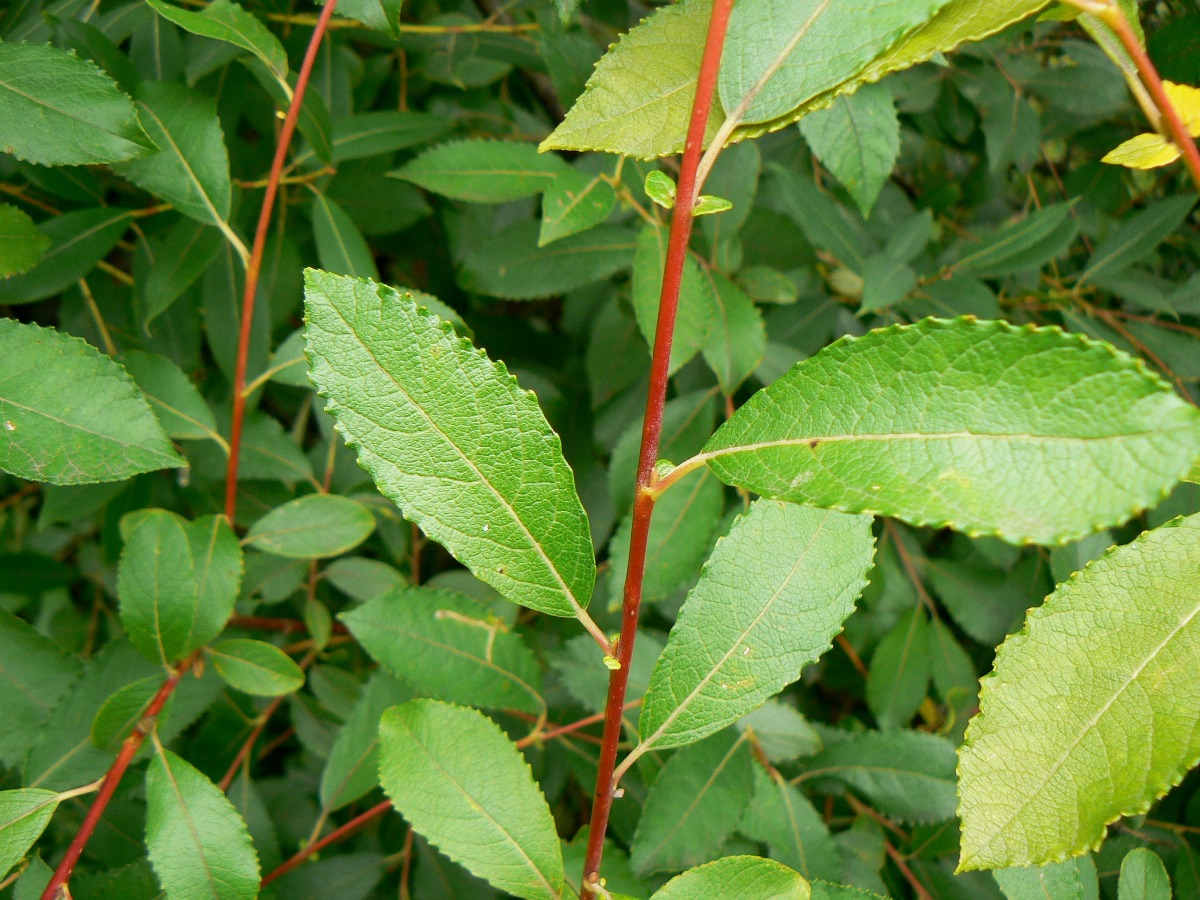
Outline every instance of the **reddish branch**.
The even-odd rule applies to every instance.
[[[76,834],[42,894],[41,900],[63,900],[70,897],[66,887],[74,868],[130,763],[153,728],[155,719],[171,696],[186,672],[190,670],[195,656],[182,664],[163,684],[144,710],[136,727],[123,742],[116,758],[104,777],[101,787],[79,830]]]
[[[611,673],[606,705],[603,737],[583,877],[582,900],[591,900],[596,893],[590,887],[598,883],[604,841],[615,788],[613,776],[622,729],[622,717],[640,609],[648,537],[654,499],[648,491],[652,484],[657,459],[668,380],[668,370],[682,278],[693,221],[693,208],[698,191],[697,173],[704,147],[704,138],[713,101],[722,50],[733,0],[715,0],[706,38],[681,165],[676,204],[670,230],[651,366],[649,391],[643,425],[622,616],[622,626],[616,654],[620,667]]]
[[[245,406],[246,371],[256,295],[271,217],[290,143],[296,128],[304,97],[318,52],[338,0],[327,0],[315,26],[295,84],[293,95],[278,138],[275,154],[268,178],[246,273],[233,390],[229,456],[226,474],[225,514],[232,527],[234,522],[237,502],[237,482]]]
[[[311,856],[325,847],[342,840],[358,829],[387,812],[391,807],[391,801],[384,801],[336,829],[325,837],[308,845],[263,878],[261,885],[265,886],[303,863]]]
[[[1124,13],[1115,2],[1097,14],[1114,32],[1135,64],[1142,81],[1158,109],[1172,142],[1177,146],[1196,185],[1200,189],[1200,151],[1175,107],[1167,95],[1161,78],[1145,50],[1139,41]]]

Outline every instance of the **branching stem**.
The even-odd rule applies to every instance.
[[[668,244],[652,358],[649,389],[643,424],[620,637],[616,650],[619,667],[611,673],[605,711],[603,736],[582,883],[581,900],[593,900],[597,892],[605,836],[616,786],[613,776],[623,724],[622,720],[640,610],[645,563],[654,496],[647,491],[652,482],[660,442],[669,373],[669,364],[683,272],[693,220],[693,209],[700,182],[697,178],[708,120],[715,93],[719,66],[733,0],[715,0],[707,33],[686,140]]]
[[[232,528],[235,519],[237,500],[237,481],[246,398],[245,391],[247,361],[259,278],[273,209],[289,148],[299,117],[303,100],[318,52],[338,0],[328,0],[317,19],[279,136],[272,165],[268,177],[255,235],[246,268],[239,337],[236,357],[228,460],[226,472],[225,514]]]

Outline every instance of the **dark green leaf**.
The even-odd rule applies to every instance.
[[[349,498],[330,494],[311,494],[292,501],[271,511],[252,526],[246,537],[246,542],[258,549],[275,555],[296,558],[320,558],[339,555],[352,549],[368,538],[375,527],[375,519],[365,506]]]
[[[218,673],[231,687],[249,694],[263,696],[277,696],[294,692],[304,685],[305,677],[299,666],[278,648],[265,642],[245,639],[228,639],[207,648],[206,654]]]
[[[156,143],[143,131],[130,98],[119,90],[111,78],[91,62],[54,47],[33,43],[0,43],[0,150],[43,166],[111,163],[140,156],[154,149]]]
[[[8,204],[0,204],[0,277],[7,277],[25,272],[34,266],[44,255],[50,244],[50,239],[46,234],[39,230],[31,218],[21,210]]]
[[[49,218],[38,227],[49,240],[49,247],[38,264],[25,273],[0,280],[0,303],[12,305],[31,302],[55,295],[85,276],[97,263],[107,255],[129,228],[129,211],[121,209],[105,207],[75,211]]]
[[[429,150],[407,165],[391,174],[431,191],[455,199],[478,203],[500,203],[534,195],[548,189],[558,176],[571,171],[557,155],[539,154],[536,147],[530,144],[481,140],[464,140],[443,144]]]

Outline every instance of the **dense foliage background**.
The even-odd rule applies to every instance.
[[[248,357],[249,402],[235,524],[248,530],[237,615],[223,637],[274,642],[304,673],[269,658],[265,673],[218,673],[220,654],[183,682],[158,729],[163,744],[223,787],[246,822],[265,876],[308,843],[380,803],[374,742],[382,709],[422,695],[482,706],[516,740],[600,713],[608,672],[576,623],[520,610],[460,567],[381,497],[338,435],[307,377],[301,336],[305,266],[409,288],[535,392],[572,467],[603,562],[591,610],[604,631],[617,631],[632,487],[667,215],[643,190],[648,173],[676,167],[608,155],[534,152],[577,99],[603,50],[650,11],[638,1],[409,2],[346,0],[321,47],[269,237]],[[886,79],[831,109],[723,154],[705,190],[733,205],[696,223],[661,456],[677,462],[697,452],[715,426],[750,394],[837,337],[937,314],[1052,325],[1104,340],[1140,358],[1194,403],[1200,395],[1200,265],[1191,187],[1181,166],[1139,172],[1101,163],[1102,155],[1147,126],[1120,72],[1075,22],[1032,20]],[[74,789],[100,778],[162,675],[126,638],[118,617],[118,563],[141,510],[153,506],[193,520],[221,513],[243,268],[230,235],[250,243],[286,95],[274,42],[252,34],[254,50],[201,34],[176,6],[108,0],[19,0],[0,12],[0,50],[49,44],[91,61],[136,101],[142,127],[176,155],[52,168],[20,146],[37,124],[0,105],[0,223],[0,315],[73,334],[124,363],[188,465],[100,485],[50,486],[0,473],[0,788]],[[1200,485],[1184,483],[1154,509],[1119,528],[1048,550],[878,520],[871,581],[836,645],[793,686],[737,726],[685,750],[651,752],[627,775],[613,814],[604,869],[609,889],[641,898],[686,867],[738,852],[772,857],[814,877],[897,897],[1000,898],[1002,880],[980,871],[956,876],[955,754],[998,644],[1058,583],[1112,545],[1200,506]],[[264,896],[328,898],[494,896],[389,811],[265,888]],[[631,696],[639,699],[686,591],[746,498],[708,476],[665,498],[656,514]],[[1129,851],[1148,847],[1163,859],[1179,898],[1200,897],[1200,779],[1193,773],[1146,815],[1115,825],[1102,849],[1078,862],[1078,883],[1115,898],[1117,872]],[[147,785],[133,775],[123,781],[71,881],[75,900],[156,898],[161,890],[146,856]],[[589,725],[524,746],[565,844],[567,878],[578,886],[599,730]],[[1141,6],[1150,54],[1168,80],[1200,85],[1200,12],[1187,0],[1158,0]],[[35,898],[79,825],[90,797],[65,800],[36,849],[0,886],[0,897]],[[367,637],[380,593],[413,584],[439,589],[440,616],[403,623],[387,641]],[[245,4],[297,68],[316,17],[309,5],[267,0]],[[286,521],[261,522],[290,500],[322,493],[353,500]],[[0,52],[0,83],[39,59]]]

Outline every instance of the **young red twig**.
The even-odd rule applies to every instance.
[[[229,455],[226,474],[225,514],[231,525],[235,519],[240,448],[245,408],[246,371],[254,308],[260,273],[273,207],[292,137],[296,128],[303,100],[320,46],[338,0],[328,0],[322,10],[310,39],[279,136],[271,169],[268,178],[246,273],[233,390]]]
[[[248,737],[242,744],[218,786],[224,792],[228,790],[239,769],[248,756],[272,717],[284,700],[284,696],[280,695],[272,700],[259,716],[253,729]]]
[[[622,616],[622,626],[616,653],[620,666],[611,673],[604,717],[604,731],[583,875],[582,900],[592,900],[596,893],[590,886],[598,884],[605,835],[616,785],[613,778],[640,608],[646,553],[654,498],[649,492],[657,459],[669,373],[668,369],[684,265],[693,221],[693,210],[698,189],[697,174],[704,146],[704,138],[716,88],[717,75],[733,0],[715,0],[707,33],[680,170],[676,202],[669,236],[652,359],[649,389],[643,425]]]
[[[165,681],[143,711],[136,727],[124,740],[116,758],[106,774],[97,795],[72,841],[41,896],[41,900],[64,900],[69,897],[66,886],[76,865],[125,772],[147,736],[154,727],[154,720],[171,696],[185,673],[191,669],[193,657],[183,663]]]
[[[325,847],[342,840],[358,829],[391,809],[391,801],[383,801],[333,831],[325,837],[308,845],[263,878],[260,885],[265,886],[303,863],[311,856]]]
[[[1167,95],[1162,80],[1153,63],[1138,39],[1124,12],[1114,1],[1095,14],[1106,23],[1118,38],[1137,68],[1141,81],[1151,96],[1172,141],[1180,151],[1195,184],[1200,188],[1200,151],[1175,107]]]

